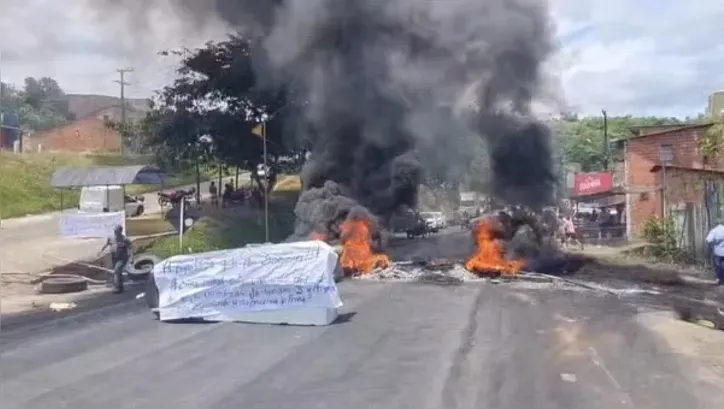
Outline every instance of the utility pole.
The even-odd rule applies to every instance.
[[[609,142],[608,131],[607,112],[604,110],[602,110],[603,120],[603,127],[604,145],[603,149],[604,155],[604,171],[609,171],[610,169],[609,164],[610,166],[609,159],[610,153]]]
[[[269,208],[268,197],[271,192],[272,186],[269,186],[270,180],[269,170],[267,156],[267,137],[266,120],[262,122],[263,146],[263,158],[264,174],[265,182],[263,186],[265,190],[264,195],[264,204],[265,208],[264,211],[265,237],[265,243],[269,243]]]
[[[125,86],[129,85],[131,84],[125,81],[125,74],[132,72],[135,70],[132,68],[122,68],[116,70],[120,75],[120,79],[115,81],[116,83],[120,84],[121,115],[121,146],[120,144],[121,155],[125,154],[124,153],[125,147],[125,137],[124,132],[126,128],[126,113],[125,90]]]

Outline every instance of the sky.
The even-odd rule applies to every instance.
[[[724,88],[724,0],[698,0],[688,6],[680,0],[551,0],[551,14],[559,45],[557,52],[546,65],[549,75],[559,83],[561,97],[570,111],[585,115],[599,115],[603,108],[611,115],[694,116],[704,111],[709,93]],[[153,34],[141,40],[128,35],[129,25],[125,19],[139,17],[131,13],[123,15],[88,8],[88,0],[2,0],[0,15],[0,71],[2,81],[21,85],[25,77],[53,76],[67,93],[88,93],[118,95],[119,89],[117,68],[133,67],[135,71],[127,75],[127,96],[148,97],[156,90],[173,80],[177,58],[158,56],[158,51],[182,46],[197,47],[212,39],[222,39],[226,28],[212,21],[199,33],[191,35],[181,16],[175,16],[161,6],[157,14],[150,16]]]

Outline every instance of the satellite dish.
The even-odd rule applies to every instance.
[[[191,227],[194,223],[194,219],[192,218],[186,218],[184,221],[184,226],[188,228],[189,227]]]

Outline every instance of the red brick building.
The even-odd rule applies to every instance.
[[[652,216],[661,216],[664,212],[664,207],[669,208],[702,201],[703,197],[700,187],[724,169],[724,163],[710,160],[701,154],[699,148],[699,140],[707,131],[709,124],[697,124],[695,125],[682,125],[647,127],[637,128],[633,137],[621,142],[624,153],[624,180],[626,195],[626,212],[627,232],[629,237],[634,237],[639,234],[646,219]],[[668,162],[665,167],[660,166]]]

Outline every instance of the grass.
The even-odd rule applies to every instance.
[[[77,206],[80,193],[80,189],[64,189],[62,196],[62,207],[61,203],[61,191],[50,186],[49,182],[53,172],[59,168],[69,167],[112,166],[146,164],[150,163],[149,157],[123,157],[119,155],[91,155],[48,153],[26,154],[14,154],[3,152],[0,157],[0,215],[4,218],[9,218],[60,210],[61,208],[72,208]],[[194,183],[196,178],[193,172],[187,172],[171,178],[165,187],[177,186]],[[158,190],[158,186],[148,186],[128,185],[127,193],[133,195]],[[208,181],[209,175],[205,174],[201,177]]]
[[[243,208],[215,211],[199,219],[192,229],[184,233],[183,246],[183,254],[187,254],[241,247],[250,243],[261,243],[265,241],[264,214],[262,210]],[[293,210],[301,186],[298,182],[299,177],[283,177],[275,187],[270,200],[269,211],[269,241],[278,242],[286,238],[293,232],[294,224],[294,217]],[[180,249],[177,236],[158,238],[145,252],[164,258],[182,253]],[[292,183],[296,179],[298,183]]]

